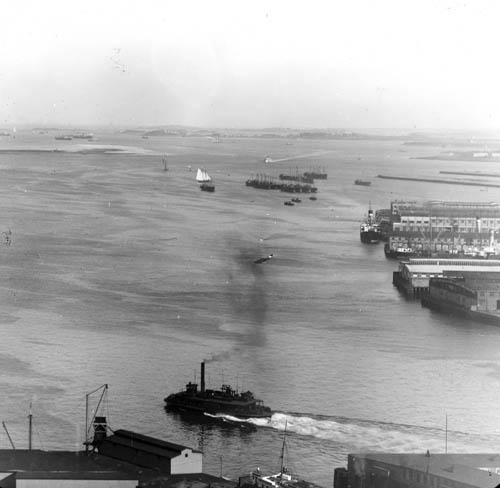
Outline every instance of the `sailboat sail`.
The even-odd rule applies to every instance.
[[[202,168],[198,168],[196,177],[196,181],[199,183],[202,183],[209,182],[212,180],[210,176],[208,174],[206,170]]]

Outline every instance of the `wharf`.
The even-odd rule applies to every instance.
[[[423,178],[413,177],[399,176],[381,175],[377,175],[378,178],[387,179],[409,181],[444,184],[461,185],[472,186],[491,187],[500,188],[500,184],[480,182],[473,181],[459,180],[454,180],[434,178]]]

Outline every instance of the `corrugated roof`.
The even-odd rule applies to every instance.
[[[189,449],[193,452],[199,452],[188,447],[158,439],[129,431],[127,430],[121,429],[114,432],[114,434],[106,438],[104,442],[112,443],[117,445],[126,446],[165,457],[170,458],[177,457],[184,449]]]
[[[6,449],[0,451],[0,471],[51,471],[93,472],[91,471],[107,472],[122,471],[124,467],[127,472],[133,472],[137,466],[126,463],[118,462],[108,457],[99,455],[96,453],[81,451],[54,451]]]
[[[119,471],[81,471],[77,472],[73,471],[19,471],[15,473],[16,479],[42,479],[46,480],[55,479],[78,480],[135,480],[139,481],[139,476]]]

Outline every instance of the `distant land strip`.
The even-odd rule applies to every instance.
[[[464,171],[463,172],[453,171],[440,171],[440,174],[460,175],[467,176],[491,177],[500,178],[500,173],[492,173]]]
[[[377,178],[409,181],[423,182],[434,183],[446,184],[459,185],[476,186],[489,187],[495,187],[500,188],[500,184],[488,183],[467,181],[451,180],[442,179],[426,178],[420,178],[399,176],[377,175]]]

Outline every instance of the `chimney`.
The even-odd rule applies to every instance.
[[[201,363],[201,376],[200,383],[201,393],[204,393],[205,391],[205,365],[204,361],[202,362]]]

